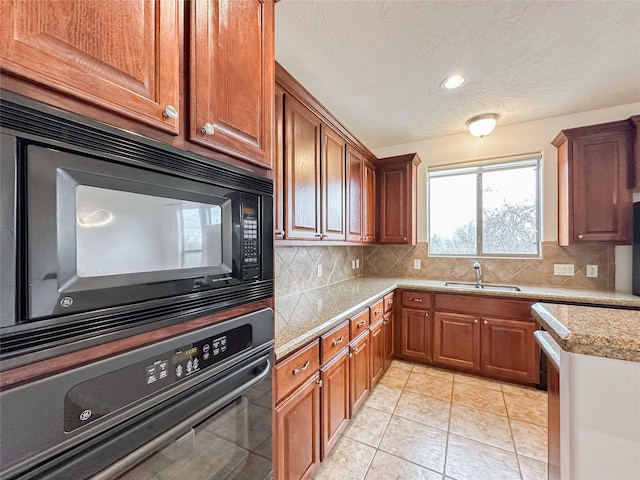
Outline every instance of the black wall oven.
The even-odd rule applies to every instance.
[[[0,427],[0,477],[7,480],[48,479],[54,480],[109,479],[181,480],[191,478],[238,480],[271,478],[272,462],[272,394],[271,367],[273,363],[273,310],[265,309],[168,339],[5,391],[0,393],[2,416]]]
[[[0,357],[3,369],[140,332],[273,296],[273,184],[272,180],[68,113],[57,110],[8,92],[0,91],[1,162],[0,167],[0,288]]]

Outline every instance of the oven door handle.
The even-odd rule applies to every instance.
[[[267,355],[256,360],[252,365],[257,366],[266,360],[265,368],[254,378],[220,398],[219,400],[199,411],[137,449],[127,455],[92,477],[91,480],[109,480],[127,471],[131,468],[147,458],[155,452],[167,446],[181,437],[195,425],[200,423],[212,415],[223,406],[261,382],[267,377],[271,369],[271,363]],[[247,364],[247,369],[251,366]]]

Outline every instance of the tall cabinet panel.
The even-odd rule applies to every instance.
[[[363,213],[363,234],[362,243],[374,243],[376,239],[376,169],[374,164],[365,159],[363,166]]]
[[[363,204],[363,173],[364,157],[356,150],[348,145],[346,153],[347,157],[346,163],[347,167],[347,228],[346,237],[347,241],[361,242],[363,238],[363,218],[362,214]]]
[[[344,140],[339,134],[329,127],[323,124],[322,129],[321,170],[321,211],[322,223],[321,236],[329,240],[345,240],[345,179],[346,175],[345,166],[345,155],[346,145]]]
[[[285,192],[286,226],[285,234],[287,239],[320,239],[320,137],[321,121],[309,110],[290,96],[285,95]]]
[[[0,67],[4,73],[103,109],[170,134],[178,135],[180,77],[180,50],[181,46],[179,4],[173,1],[132,0],[127,2],[91,1],[59,2],[7,0],[0,2]],[[12,87],[5,82],[3,88]]]
[[[271,166],[271,124],[273,117],[274,77],[274,58],[272,34],[274,17],[273,0],[200,0],[192,2],[191,81],[191,109],[190,138],[194,142]]]

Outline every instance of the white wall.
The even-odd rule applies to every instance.
[[[427,241],[426,208],[426,167],[475,160],[537,152],[542,152],[542,240],[547,241],[557,241],[557,160],[556,149],[550,144],[560,130],[593,124],[625,119],[632,115],[640,114],[640,102],[613,107],[518,124],[500,126],[500,122],[492,133],[483,139],[479,139],[467,133],[452,135],[372,150],[379,158],[396,155],[417,152],[422,160],[418,173],[418,241]]]

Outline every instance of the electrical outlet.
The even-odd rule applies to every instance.
[[[323,271],[323,266],[321,265],[317,265],[317,275],[318,277],[322,277]]]
[[[598,277],[598,265],[587,265],[586,268],[586,275],[587,277],[591,277],[593,278]]]
[[[358,257],[355,261],[356,263],[356,269],[359,269],[360,267],[360,261]]]
[[[421,269],[421,259],[414,259],[413,262],[413,268],[416,269]]]
[[[352,269],[356,269],[356,261],[354,258],[351,263],[352,267]]]
[[[554,275],[565,276],[574,276],[574,265],[572,264],[554,264]]]

